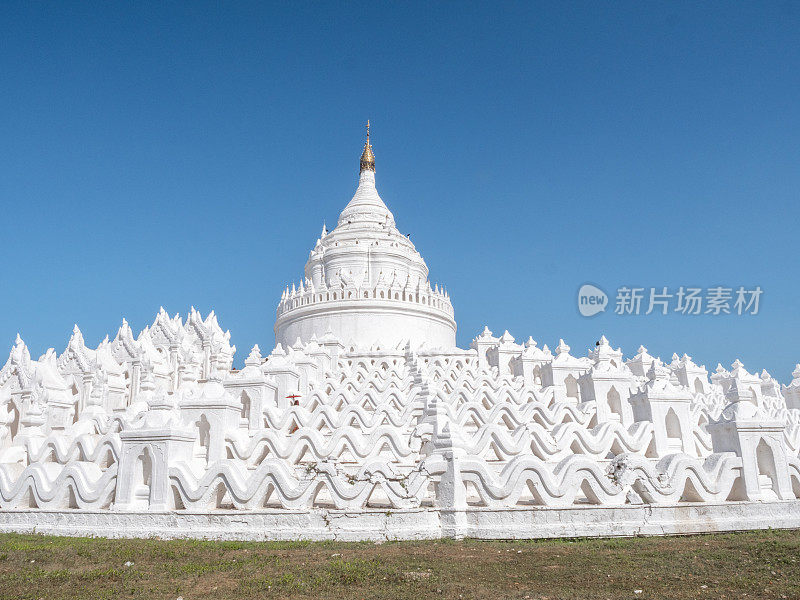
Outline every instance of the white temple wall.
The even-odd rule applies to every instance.
[[[767,501],[777,499],[794,499],[795,495],[790,478],[789,465],[784,444],[783,425],[774,421],[768,421],[750,408],[743,414],[740,405],[754,406],[748,400],[732,404],[727,410],[739,409],[739,414],[732,414],[730,419],[710,424],[708,428],[712,436],[715,452],[733,451],[742,458],[742,478],[744,497],[752,501]]]
[[[682,399],[649,398],[644,394],[632,396],[631,403],[636,421],[643,422],[652,422],[654,435],[654,451],[656,456],[664,456],[673,452],[680,452],[692,455],[697,455],[696,449],[692,435],[693,429],[691,422],[689,408],[689,401]]]
[[[0,529],[80,535],[195,537],[246,539],[399,539],[470,536],[483,538],[654,534],[800,526],[800,405],[800,365],[782,389],[768,374],[751,375],[737,359],[728,370],[719,365],[711,378],[685,354],[666,365],[643,348],[629,361],[602,336],[585,356],[575,357],[562,339],[553,352],[531,339],[519,345],[508,331],[496,338],[486,327],[466,351],[455,346],[456,324],[448,291],[429,282],[427,265],[375,190],[375,159],[368,140],[361,158],[358,189],[330,233],[325,227],[310,253],[303,281],[285,289],[276,309],[275,346],[265,357],[255,345],[240,369],[231,369],[236,349],[212,312],[204,318],[192,307],[186,320],[160,310],[154,322],[136,336],[124,319],[114,339],[89,349],[77,327],[60,357],[52,350],[34,361],[19,335],[0,374]]]
[[[456,327],[453,320],[445,315],[440,316],[427,310],[417,310],[413,302],[399,306],[393,302],[385,302],[364,299],[355,304],[346,302],[327,302],[322,305],[313,305],[295,310],[278,318],[275,327],[276,343],[286,346],[294,345],[298,338],[305,344],[313,337],[321,338],[329,331],[346,345],[349,340],[359,340],[364,347],[377,344],[386,349],[394,348],[408,341],[415,347],[425,344],[430,347],[455,348]]]
[[[735,526],[730,519],[742,502],[767,505],[749,513],[748,527],[764,525],[756,515],[771,515],[769,506],[786,501],[794,508],[800,495],[800,470],[791,415],[780,396],[765,398],[759,407],[732,383],[728,395],[738,400],[719,411],[720,394],[705,396],[675,382],[668,368],[653,362],[645,384],[629,400],[632,375],[602,358],[610,346],[605,342],[586,359],[570,357],[563,342],[556,358],[528,343],[523,351],[507,334],[486,350],[493,360],[535,359],[547,374],[546,381],[480,364],[479,350],[345,348],[330,334],[303,346],[276,347],[265,359],[255,347],[240,370],[198,381],[202,355],[183,348],[173,372],[184,374],[175,393],[156,388],[152,376],[142,378],[138,401],[121,412],[103,410],[108,387],[95,383],[85,411],[52,429],[46,417],[76,403],[82,391],[68,382],[73,375],[52,370],[52,360],[29,361],[21,341],[0,373],[0,415],[6,415],[0,452],[0,523],[25,528],[30,512],[6,518],[4,510],[40,510],[45,524],[48,510],[60,511],[66,532],[83,517],[105,528],[102,511],[110,511],[133,532],[144,531],[169,511],[177,523],[234,510],[245,522],[271,520],[279,529],[258,535],[285,537],[292,514],[317,524],[326,510],[364,516],[350,526],[321,527],[308,534],[318,538],[345,536],[368,539],[364,524],[375,520],[375,510],[399,514],[386,523],[397,537],[505,536],[516,527],[527,535],[610,533],[592,521],[600,515],[630,515],[629,525],[645,514],[638,503],[662,515],[691,513],[693,505],[707,507],[715,516],[704,525],[692,520],[691,530]],[[553,375],[581,369],[584,402],[557,397]],[[216,529],[207,522],[204,535],[220,536],[223,527],[235,527],[236,517],[221,516]],[[47,389],[34,386],[46,374]],[[681,524],[665,522],[663,532]],[[693,451],[695,442],[707,450]]]

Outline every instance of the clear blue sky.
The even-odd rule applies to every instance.
[[[372,120],[379,192],[429,263],[432,280],[448,285],[455,307],[462,347],[484,326],[554,346],[562,336],[579,356],[603,333],[630,356],[641,343],[663,358],[686,352],[711,369],[740,357],[751,372],[765,367],[785,383],[800,355],[798,230],[800,218],[800,3],[752,3],[279,3],[9,3],[0,6],[0,232],[3,248],[0,303],[0,343],[9,349],[18,330],[37,356],[51,346],[61,352],[76,322],[91,345],[114,333],[125,316],[137,330],[150,323],[161,304],[171,313],[215,309],[236,346],[239,365],[254,342],[271,349],[275,308],[284,284],[297,278],[324,221],[331,225],[354,191],[365,120]],[[758,316],[614,315],[613,309],[589,319],[578,315],[575,292],[590,281],[613,295],[618,286],[761,286],[764,291]]]

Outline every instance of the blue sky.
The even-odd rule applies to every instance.
[[[116,332],[123,316],[138,330],[151,322],[161,304],[171,313],[215,309],[238,348],[237,365],[254,343],[272,348],[275,307],[284,284],[297,278],[324,221],[333,224],[355,188],[364,121],[372,120],[379,192],[429,263],[432,281],[446,283],[454,303],[462,347],[485,325],[554,346],[562,336],[579,356],[603,334],[630,355],[643,343],[655,356],[686,352],[710,368],[740,358],[751,371],[765,367],[785,383],[800,355],[798,228],[800,221],[800,3],[279,3],[19,3],[0,6],[0,233],[4,245],[0,301],[0,343],[10,347],[18,330],[37,356],[52,346],[61,352],[76,322],[91,345]],[[758,315],[615,315],[612,308],[590,319],[577,313],[577,289],[590,281],[613,296],[619,287],[759,286],[764,290]]]

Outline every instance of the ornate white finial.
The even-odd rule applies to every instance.
[[[258,344],[255,344],[252,349],[249,355],[245,361],[245,365],[250,366],[259,366],[263,361]]]
[[[660,361],[653,361],[648,370],[647,375],[648,379],[652,381],[660,380],[661,381],[666,381],[670,379],[671,373],[670,369],[662,364]]]
[[[515,339],[510,333],[508,330],[505,330],[503,335],[500,337],[499,341],[502,343],[512,343],[516,340]]]

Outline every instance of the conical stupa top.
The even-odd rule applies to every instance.
[[[354,196],[339,216],[338,226],[369,223],[383,227],[395,227],[394,218],[378,194],[375,185],[375,172],[374,157],[370,143],[369,134],[369,121],[367,127],[367,138],[361,158],[361,167],[359,177],[359,184]]]
[[[360,158],[360,172],[367,170],[375,171],[375,160],[370,141],[370,124],[368,119],[366,130],[366,139],[363,152]]]

